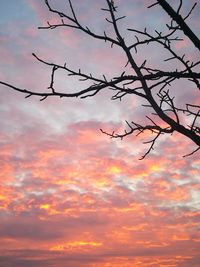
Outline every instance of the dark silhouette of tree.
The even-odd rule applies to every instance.
[[[36,92],[26,89],[22,89],[14,85],[1,81],[0,83],[22,93],[26,94],[26,98],[33,96],[39,96],[41,102],[49,97],[62,97],[73,98],[78,97],[83,98],[92,97],[104,90],[112,90],[114,93],[111,100],[121,99],[125,96],[129,95],[141,98],[146,101],[142,108],[147,110],[149,115],[145,117],[149,123],[143,124],[141,122],[130,122],[126,121],[127,129],[122,133],[114,132],[110,133],[100,130],[113,138],[123,138],[134,133],[137,135],[147,132],[153,136],[151,140],[146,142],[150,146],[141,159],[142,159],[154,149],[154,144],[162,134],[170,134],[177,132],[189,138],[198,147],[184,156],[192,155],[200,149],[200,128],[198,120],[200,119],[200,105],[193,103],[185,103],[184,107],[178,106],[173,95],[172,90],[175,82],[186,80],[193,84],[193,89],[196,95],[200,93],[200,73],[197,71],[200,63],[199,58],[195,61],[188,60],[185,55],[180,55],[174,44],[183,40],[180,35],[189,39],[191,43],[197,50],[200,50],[200,41],[189,26],[186,21],[191,14],[196,5],[194,5],[185,17],[181,14],[182,8],[182,0],[179,1],[178,9],[176,10],[164,0],[158,0],[147,8],[152,8],[156,7],[165,10],[170,17],[170,23],[166,25],[166,29],[162,32],[155,30],[153,35],[146,28],[142,31],[135,28],[126,29],[133,35],[135,41],[128,45],[120,29],[120,21],[126,16],[118,17],[118,8],[113,0],[106,0],[106,7],[101,9],[105,12],[107,22],[111,24],[113,29],[114,35],[108,35],[105,30],[102,34],[98,34],[81,23],[74,8],[73,1],[69,0],[70,14],[65,13],[52,7],[49,0],[45,0],[46,7],[53,13],[60,18],[60,23],[54,24],[47,22],[47,26],[39,27],[39,29],[54,29],[62,27],[71,28],[81,31],[92,38],[110,43],[111,47],[116,46],[123,51],[127,59],[127,63],[124,70],[120,76],[108,80],[105,75],[101,78],[85,73],[80,70],[73,70],[65,64],[60,65],[44,60],[35,54],[32,55],[40,62],[51,68],[50,83],[47,91],[41,92]],[[139,64],[135,57],[141,47],[148,49],[150,43],[157,47],[161,48],[168,53],[169,57],[164,60],[167,62],[173,62],[177,65],[176,69],[170,71],[166,71],[160,67],[151,67],[148,63],[148,58],[144,58],[143,64]],[[89,81],[91,84],[86,88],[68,93],[59,92],[55,87],[55,76],[59,70],[64,70],[68,76],[76,76],[80,81]],[[186,116],[190,118],[189,123],[185,118]],[[129,65],[129,70],[125,69]],[[159,121],[155,118],[159,118]]]

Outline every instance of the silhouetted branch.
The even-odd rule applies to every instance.
[[[200,51],[200,41],[199,39],[194,33],[191,29],[186,23],[185,21],[191,13],[194,8],[195,8],[196,4],[196,2],[188,14],[185,18],[181,18],[183,17],[179,14],[180,9],[180,5],[177,13],[174,9],[166,2],[168,1],[162,0],[157,0],[158,4],[163,8],[174,21],[176,21],[176,22],[179,27],[184,33],[193,43]]]
[[[127,62],[121,74],[108,79],[105,74],[96,75],[84,73],[81,69],[75,70],[71,69],[66,63],[56,64],[45,60],[33,53],[33,55],[36,60],[50,69],[50,77],[48,87],[43,92],[20,88],[4,81],[0,81],[1,84],[26,95],[25,97],[38,96],[42,102],[49,97],[85,98],[94,96],[104,90],[108,90],[113,91],[112,100],[121,100],[128,95],[139,97],[146,102],[142,105],[144,109],[147,108],[149,112],[147,118],[150,124],[137,123],[125,121],[128,129],[121,133],[109,133],[101,129],[101,132],[113,138],[124,138],[132,134],[140,135],[147,132],[154,137],[149,141],[143,142],[150,146],[141,158],[145,158],[153,149],[160,135],[178,132],[191,140],[198,147],[186,156],[192,155],[200,150],[200,129],[199,125],[200,113],[200,106],[195,103],[185,103],[185,106],[178,106],[176,99],[173,95],[171,88],[175,88],[174,84],[180,80],[188,81],[192,83],[195,94],[199,96],[200,82],[200,74],[197,70],[200,64],[199,60],[195,61],[189,60],[186,55],[180,53],[174,44],[183,40],[177,35],[181,31],[189,38],[196,47],[200,50],[200,41],[186,22],[186,20],[194,9],[196,5],[195,3],[184,18],[181,14],[182,4],[182,0],[180,0],[177,11],[174,10],[171,5],[164,0],[158,0],[148,7],[160,6],[165,10],[172,19],[163,32],[158,31],[155,29],[153,33],[145,28],[144,30],[139,30],[133,27],[128,29],[134,36],[131,45],[126,39],[120,29],[119,24],[125,16],[118,16],[118,8],[113,0],[105,0],[107,6],[101,9],[106,15],[105,19],[112,27],[113,33],[109,34],[104,30],[102,34],[98,34],[87,26],[83,25],[77,14],[72,1],[68,0],[69,6],[69,14],[63,12],[52,7],[49,0],[43,0],[49,11],[56,15],[61,21],[57,23],[53,23],[47,22],[46,26],[39,27],[39,29],[49,29],[53,30],[65,27],[80,31],[93,39],[102,40],[111,44],[111,48],[115,45],[122,50]],[[169,72],[159,67],[152,66],[150,62],[151,56],[145,58],[139,63],[134,53],[139,53],[140,46],[148,50],[149,44],[167,51],[168,55],[163,61],[170,66],[172,61],[178,66],[174,70],[171,66]],[[64,93],[57,86],[55,80],[59,71],[64,71],[67,77],[76,77],[82,84],[82,88],[73,88],[72,92],[67,87]],[[157,123],[152,119],[150,113],[159,118],[162,123]],[[190,122],[183,117],[190,116]],[[84,81],[88,82],[84,89]],[[126,68],[128,65],[131,72]],[[175,90],[182,90],[181,87]],[[163,128],[161,125],[167,125]]]

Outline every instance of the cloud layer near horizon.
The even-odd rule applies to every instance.
[[[200,233],[199,228],[200,215],[199,198],[199,183],[200,163],[199,154],[183,159],[182,155],[193,150],[191,143],[176,134],[168,138],[161,138],[153,153],[143,161],[138,161],[139,157],[144,154],[147,148],[142,142],[146,137],[130,137],[121,141],[111,139],[98,130],[102,128],[108,131],[123,129],[122,121],[132,118],[134,108],[134,117],[139,120],[143,115],[136,109],[137,99],[125,99],[121,102],[109,102],[107,94],[101,94],[95,98],[84,101],[48,99],[40,103],[37,98],[28,99],[1,86],[1,103],[0,168],[0,267],[32,266],[37,267],[53,266],[66,267],[125,267],[179,266],[184,267],[199,266]],[[87,69],[98,73],[103,68],[108,76],[117,71],[124,59],[114,50],[113,58],[106,49],[100,50],[97,44],[91,50],[92,45],[82,44],[82,36],[71,31],[67,32],[60,31],[47,33],[37,31],[33,28],[42,24],[47,18],[54,19],[38,1],[14,1],[11,6],[3,0],[1,22],[4,27],[0,30],[1,45],[0,50],[2,56],[0,78],[12,82],[16,82],[19,86],[33,88],[46,88],[50,70],[36,64],[30,56],[35,50],[46,58],[62,61],[65,51],[67,59],[82,45],[83,51],[89,53],[92,60],[88,60]],[[68,62],[75,66],[84,65],[86,54],[79,54]],[[135,21],[141,14],[145,1],[135,1]],[[125,4],[119,1],[123,11],[129,13],[130,0]],[[87,1],[80,7],[80,11],[85,10],[92,1]],[[183,88],[182,102],[188,97],[187,88]],[[88,15],[82,11],[82,21],[88,21]],[[97,18],[93,26],[102,29]],[[64,80],[62,76],[58,84],[62,87]],[[54,40],[56,37],[61,41],[58,45]],[[94,5],[96,9],[101,7],[99,3]],[[151,25],[156,24],[152,18]],[[104,67],[99,66],[102,60]],[[196,51],[191,51],[193,57]],[[74,86],[73,82],[67,86]],[[57,54],[56,49],[62,52]]]

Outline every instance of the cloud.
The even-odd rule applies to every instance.
[[[37,254],[37,259],[29,252],[30,263],[36,266],[45,265],[53,265],[55,261],[51,253],[61,253],[57,258],[57,263],[64,266],[64,262],[75,266],[85,258],[83,265],[88,266],[95,264],[115,264],[117,256],[120,264],[134,262],[133,258],[138,257],[140,261],[148,265],[149,256],[159,258],[160,264],[168,261],[169,254],[173,255],[169,264],[181,264],[189,258],[176,258],[180,256],[184,257],[184,252],[187,247],[193,247],[194,252],[198,247],[198,212],[188,207],[187,203],[192,202],[191,192],[198,188],[190,173],[195,171],[198,165],[194,160],[191,168],[190,160],[179,163],[185,173],[184,178],[182,171],[176,173],[176,177],[171,178],[172,171],[177,169],[174,158],[167,157],[154,155],[143,163],[131,161],[130,150],[109,139],[103,135],[95,133],[97,128],[107,127],[105,123],[93,121],[72,123],[64,133],[45,132],[42,125],[34,131],[34,126],[24,129],[18,136],[18,143],[13,141],[17,137],[13,136],[2,151],[2,159],[7,161],[9,168],[15,176],[12,175],[12,184],[9,179],[9,172],[3,173],[4,181],[1,200],[3,204],[1,211],[4,219],[1,223],[1,239],[7,244],[10,266],[16,266],[20,262],[27,265],[27,260],[22,250],[26,248],[27,243],[31,242],[31,249],[40,248]],[[22,254],[19,258],[10,249],[20,248]],[[188,182],[177,187],[177,182],[182,179]],[[194,261],[196,256],[188,252],[188,257]],[[43,259],[42,252],[45,249],[48,256]],[[74,254],[78,250],[80,255]],[[70,259],[75,255],[77,259]],[[165,168],[170,165],[170,169]],[[2,263],[6,259],[2,258]]]
[[[0,267],[35,266],[86,267],[173,266],[199,266],[199,221],[200,217],[199,206],[199,158],[197,154],[187,158],[181,158],[186,153],[192,151],[193,147],[190,142],[177,134],[167,137],[161,137],[151,154],[143,161],[138,161],[139,155],[143,155],[148,147],[139,143],[151,139],[150,135],[130,136],[121,140],[112,139],[101,133],[99,128],[109,132],[116,131],[123,132],[123,120],[141,122],[148,113],[136,107],[140,103],[137,99],[125,98],[120,102],[110,102],[110,93],[100,93],[97,97],[84,100],[51,99],[41,102],[36,98],[28,98],[1,87],[0,111],[1,115],[0,154],[1,178],[0,193]],[[32,61],[29,54],[34,51],[51,61],[53,59],[62,64],[69,58],[67,62],[70,66],[86,66],[86,71],[100,75],[104,72],[108,75],[120,72],[124,55],[118,54],[118,50],[108,48],[107,44],[103,47],[95,42],[91,44],[78,33],[73,31],[34,31],[30,25],[18,20],[5,25],[7,34],[2,35],[2,61],[5,65],[1,66],[1,76],[9,81],[14,81],[23,87],[47,90],[49,79],[49,68]],[[29,0],[26,4],[32,11],[32,23],[42,25],[46,20],[55,21],[48,11],[36,0]],[[95,3],[96,13],[92,9],[88,11],[93,17],[89,17],[86,12],[80,16],[84,23],[94,21],[93,27],[101,31],[104,25],[94,18],[101,13],[99,3]],[[57,84],[61,90],[77,90],[86,84],[77,84],[74,79],[65,81],[64,76],[61,72],[57,79]],[[185,84],[181,84],[182,95],[177,95],[177,101],[182,104],[187,99],[198,101],[188,94]],[[141,1],[137,1],[131,20],[139,21],[142,13]],[[78,12],[86,10],[91,0],[77,6]],[[131,0],[121,10],[130,13]],[[153,18],[150,22],[153,26],[155,22]],[[82,50],[75,52],[80,45]],[[157,61],[157,50],[154,56]],[[143,6],[148,3],[142,1]],[[59,44],[54,40],[60,40]]]

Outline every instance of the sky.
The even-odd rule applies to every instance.
[[[43,101],[33,96],[26,99],[24,95],[0,84],[0,247],[0,267],[119,267],[196,267],[200,266],[200,199],[199,195],[200,183],[200,153],[187,157],[182,156],[196,148],[190,141],[176,133],[171,136],[163,136],[155,146],[155,150],[143,160],[138,159],[149,149],[143,142],[149,140],[151,136],[130,136],[122,140],[112,139],[100,132],[100,128],[109,132],[123,130],[126,120],[142,121],[146,114],[139,99],[129,96],[119,100],[111,101],[111,92],[102,92],[94,97],[85,99],[49,98]],[[72,29],[39,30],[37,26],[46,26],[47,22],[56,23],[59,19],[49,12],[43,0],[0,0],[0,80],[25,88],[39,91],[46,90],[49,85],[50,69],[37,61],[31,54],[34,53],[42,58],[62,65],[65,63],[73,69],[80,69],[95,75],[110,77],[120,75],[126,62],[123,53],[115,47],[111,48],[107,43],[91,39],[82,33]],[[125,29],[132,27],[143,29],[145,25],[151,29],[162,29],[168,20],[167,16],[158,6],[150,10],[146,7],[154,2],[150,0],[141,1],[117,0],[120,14],[127,15],[120,27],[129,43],[133,37]],[[82,23],[99,33],[112,31],[101,8],[106,6],[106,1],[74,0],[74,7]],[[85,85],[61,72],[56,78],[55,84],[62,92],[77,90]],[[180,104],[190,99],[198,101],[196,94],[189,93],[189,84],[181,83],[172,87]],[[153,63],[159,65],[161,58],[165,58],[165,53],[151,47],[146,51],[141,50],[136,60],[142,63],[143,57],[150,55]],[[186,38],[176,46],[180,53],[186,51],[189,58],[198,58],[197,50],[191,46],[190,41]],[[199,16],[200,7],[199,3],[188,21],[194,32],[199,33]],[[53,6],[69,12],[67,1],[52,1]],[[183,0],[183,14],[191,7],[194,1]],[[165,68],[173,68],[170,64]]]

